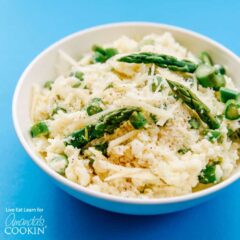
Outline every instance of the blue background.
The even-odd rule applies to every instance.
[[[111,213],[89,206],[75,199],[56,187],[51,181],[30,159],[20,144],[14,132],[11,115],[11,104],[13,92],[20,75],[33,58],[48,46],[66,35],[82,29],[101,24],[122,21],[151,21],[171,24],[191,29],[206,35],[218,41],[240,55],[240,16],[239,12],[240,6],[240,1],[179,1],[168,0],[164,1],[127,1],[123,0],[118,1],[23,1],[0,0],[0,127],[0,149],[1,153],[0,186],[0,239],[78,239],[82,240],[89,239],[157,239],[161,240],[184,239],[215,239],[224,240],[222,239],[240,240],[240,181],[232,185],[224,192],[214,199],[197,207],[177,213],[159,216],[130,216]],[[8,237],[3,234],[4,221],[7,215],[4,209],[13,207],[45,208],[43,215],[47,223],[47,227],[44,238],[40,236],[32,237]]]

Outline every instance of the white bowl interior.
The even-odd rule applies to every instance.
[[[23,74],[18,84],[15,94],[13,105],[14,120],[16,129],[21,142],[30,146],[31,155],[36,155],[30,139],[29,128],[31,125],[30,116],[31,94],[31,90],[33,83],[39,83],[41,84],[48,80],[53,79],[57,76],[56,64],[59,62],[59,57],[58,50],[63,50],[75,59],[79,59],[82,54],[90,50],[93,44],[100,44],[113,41],[123,35],[135,38],[140,38],[147,34],[155,33],[156,34],[160,34],[167,31],[172,33],[176,40],[180,42],[184,46],[197,55],[204,50],[209,52],[215,62],[226,66],[228,75],[232,77],[236,85],[240,86],[240,82],[237,81],[240,75],[240,63],[238,57],[222,46],[200,35],[182,29],[159,24],[145,23],[124,23],[122,24],[113,24],[95,28],[74,34],[58,42],[46,50],[35,59],[29,66]],[[42,161],[39,157],[38,161]]]

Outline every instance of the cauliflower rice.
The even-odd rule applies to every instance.
[[[45,122],[48,128],[48,134],[32,138],[36,150],[50,167],[70,180],[90,189],[118,196],[138,198],[159,198],[176,196],[190,193],[199,189],[213,184],[204,184],[199,180],[203,169],[211,162],[216,162],[215,169],[215,183],[227,179],[237,166],[239,143],[228,137],[229,127],[233,131],[239,129],[239,121],[231,121],[224,118],[219,129],[221,133],[221,141],[212,141],[202,133],[207,128],[205,123],[200,120],[195,112],[174,96],[166,80],[168,79],[180,83],[189,88],[207,105],[214,116],[222,115],[226,105],[216,97],[216,91],[211,88],[205,88],[198,84],[192,75],[174,71],[151,64],[139,64],[116,61],[121,57],[131,53],[147,52],[170,55],[180,59],[186,59],[198,64],[200,60],[176,41],[170,33],[165,33],[161,35],[148,35],[139,41],[124,36],[109,44],[102,46],[106,48],[113,48],[117,50],[116,54],[104,62],[93,62],[93,52],[87,53],[78,61],[62,51],[58,52],[61,60],[70,66],[69,70],[62,73],[52,82],[44,87],[37,85],[33,86],[31,115],[32,123]],[[83,148],[75,147],[65,142],[75,132],[87,125],[96,123],[100,117],[116,109],[133,106],[140,108],[147,123],[142,128],[136,129],[129,121],[125,121],[111,134],[105,134],[100,139],[95,139]],[[86,109],[94,98],[100,99],[100,110],[94,114],[89,116]],[[225,75],[226,88],[236,89],[231,79]],[[95,144],[102,144],[103,142],[108,144],[105,153],[95,147]],[[191,118],[196,118],[200,124],[199,128],[192,127],[189,123]],[[152,85],[157,78],[161,79],[161,84]],[[77,72],[81,72],[81,77],[73,74]]]

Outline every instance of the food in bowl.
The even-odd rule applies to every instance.
[[[30,132],[36,150],[51,168],[68,179],[90,189],[118,196],[138,198],[161,198],[182,195],[211,186],[229,177],[236,167],[239,158],[240,114],[239,92],[223,66],[215,64],[207,52],[202,52],[199,59],[177,42],[169,32],[159,35],[148,35],[139,40],[131,39],[124,36],[111,43],[101,46],[93,46],[92,51],[83,55],[80,60],[74,59],[65,52],[60,51],[60,58],[72,67],[54,79],[50,79],[43,86],[33,85],[31,116],[33,123]]]

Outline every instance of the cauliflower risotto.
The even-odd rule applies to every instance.
[[[34,85],[32,95],[31,117],[33,124],[30,131],[35,149],[48,165],[54,170],[68,179],[84,187],[109,194],[125,197],[140,198],[156,198],[169,197],[187,194],[213,185],[229,177],[236,167],[239,158],[240,120],[239,92],[223,66],[214,63],[207,52],[202,52],[198,58],[176,41],[171,34],[167,32],[161,35],[147,35],[138,41],[124,36],[111,43],[102,46],[96,45],[92,47],[92,51],[87,53],[77,60],[73,58],[63,51],[59,51],[59,57],[66,67],[64,71],[60,64],[59,76],[55,79],[51,79],[42,86]]]

